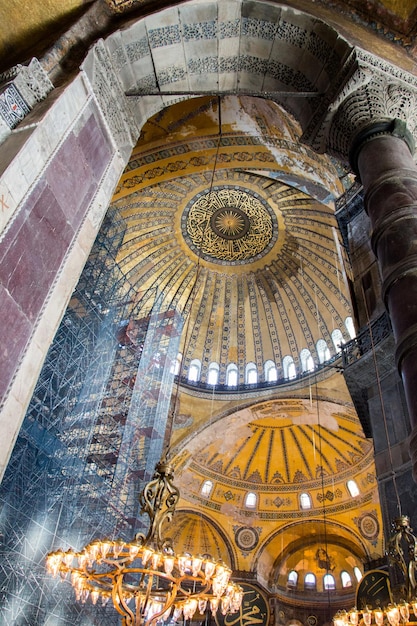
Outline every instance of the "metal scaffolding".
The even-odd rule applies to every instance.
[[[59,584],[45,572],[45,555],[58,547],[79,549],[97,536],[131,538],[141,525],[137,495],[151,475],[163,449],[171,400],[174,371],[182,327],[182,317],[174,311],[164,311],[156,293],[153,309],[142,312],[116,261],[118,250],[124,237],[124,225],[116,210],[110,209],[48,354],[3,481],[0,487],[1,514],[0,519],[0,622],[12,626],[116,624],[119,620],[113,608],[76,604],[69,580]]]

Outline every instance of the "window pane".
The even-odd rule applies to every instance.
[[[294,362],[293,362],[289,364],[288,369],[288,378],[291,379],[296,378],[297,373],[296,372],[296,368]]]
[[[257,498],[256,499],[256,494],[252,492],[249,492],[246,496],[245,502],[245,506],[248,508],[253,508],[256,506],[256,502]]]
[[[319,339],[317,342],[316,347],[319,363],[321,364],[330,359],[331,357],[330,351],[326,341],[323,339]]]
[[[188,380],[192,382],[198,382],[199,370],[198,366],[194,365],[191,365],[189,369]]]
[[[201,494],[206,497],[208,497],[212,491],[213,485],[212,481],[208,480],[206,480],[203,484],[201,491]]]
[[[268,382],[273,382],[277,381],[277,371],[275,366],[271,367],[270,367],[267,372],[267,377],[266,377]]]
[[[248,371],[247,376],[247,383],[249,384],[253,384],[257,383],[257,373],[255,369],[252,369]]]
[[[293,359],[291,356],[287,355],[283,358],[282,364],[284,376],[284,378],[289,378],[289,368],[291,364],[294,364]]]
[[[301,493],[300,496],[300,505],[302,509],[310,509],[311,507],[311,499],[308,493]]]
[[[314,363],[313,359],[309,350],[305,348],[301,351],[300,355],[301,367],[302,371],[305,372],[314,370]]]
[[[341,574],[341,578],[342,586],[343,588],[347,588],[352,586],[352,581],[350,576],[348,572],[346,571],[342,571]]]
[[[199,380],[200,376],[201,364],[199,360],[197,359],[193,359],[195,360],[191,361],[190,366],[188,372],[188,380],[191,382],[196,382]]]
[[[333,343],[335,348],[337,352],[341,352],[341,345],[345,343],[344,342],[342,333],[339,329],[335,329],[331,334]]]
[[[311,372],[315,369],[315,366],[313,358],[310,354],[306,361],[306,371]]]
[[[353,480],[349,480],[347,484],[347,487],[351,496],[351,497],[355,497],[359,495],[359,489],[355,481]]]
[[[334,589],[335,589],[335,581],[334,577],[330,574],[326,574],[323,579],[323,583],[324,587],[325,590]]]
[[[175,363],[175,368],[174,373],[177,377],[179,375],[181,367],[182,354],[180,352],[177,356]]]
[[[208,384],[212,385],[216,385],[218,381],[219,371],[218,367],[210,366],[207,379]]]
[[[351,339],[352,339],[356,337],[356,333],[353,320],[352,317],[347,317],[345,321],[345,325]]]
[[[316,586],[316,580],[315,575],[311,573],[307,573],[305,576],[304,583],[305,588],[307,588],[314,589]]]
[[[362,573],[359,568],[355,566],[354,569],[354,573],[358,583],[359,582],[360,582],[362,578]]]
[[[236,365],[233,364],[228,366],[226,376],[226,384],[229,386],[237,386],[238,382],[238,371]]]

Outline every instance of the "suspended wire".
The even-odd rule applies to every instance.
[[[180,385],[184,371],[186,355],[188,350],[189,334],[191,322],[191,313],[194,307],[197,295],[197,287],[200,277],[202,267],[201,263],[204,239],[208,226],[207,223],[202,232],[198,252],[195,277],[187,302],[184,308],[184,312],[188,308],[188,314],[184,334],[183,351],[177,378],[177,384],[170,418],[170,422],[167,428],[166,449],[164,455],[167,459],[169,454],[171,442],[171,437],[174,421],[178,408]],[[212,194],[222,137],[221,102],[221,96],[217,96],[218,104],[218,135],[208,195],[209,199],[209,203],[211,203]],[[213,390],[213,398],[212,403],[214,400],[214,387]]]
[[[321,465],[320,475],[321,481],[322,512],[323,520],[323,535],[326,558],[326,577],[331,572],[330,567],[330,560],[328,552],[327,514],[325,499],[324,463],[322,445],[322,428],[320,418],[320,410],[317,375],[314,375],[314,382],[316,397],[317,416],[318,436],[318,445],[319,457]],[[327,593],[328,610],[330,613],[331,605],[331,597],[329,584],[326,589]]]
[[[368,307],[365,295],[363,284],[361,282],[362,296],[365,308],[371,344],[372,353],[379,396],[384,427],[385,436],[387,441],[388,453],[391,473],[397,504],[399,516],[402,516],[402,509],[397,484],[391,447],[384,401],[383,397],[381,384],[378,365],[376,355],[375,345]]]

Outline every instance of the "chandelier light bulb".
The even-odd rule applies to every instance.
[[[384,622],[384,612],[379,608],[374,611],[375,624],[376,622],[377,626],[382,626]]]

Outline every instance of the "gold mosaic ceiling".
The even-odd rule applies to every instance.
[[[186,447],[179,462],[193,478],[187,482],[186,474],[180,479],[182,496],[198,499],[204,505],[221,507],[229,500],[223,496],[228,489],[231,494],[230,500],[237,508],[243,508],[244,496],[251,487],[262,496],[258,508],[261,515],[268,516],[279,512],[281,519],[300,509],[298,497],[302,490],[308,491],[312,498],[312,506],[320,511],[324,497],[328,499],[329,510],[342,507],[349,508],[350,497],[345,484],[349,477],[359,474],[372,461],[373,443],[365,438],[354,412],[330,401],[317,403],[299,399],[277,399],[261,402],[235,412],[209,425],[204,435],[194,439]],[[201,484],[207,479],[211,479],[218,488],[214,488],[209,499],[201,496]]]
[[[316,342],[323,338],[333,354],[332,332],[337,329],[349,340],[344,320],[351,314],[346,285],[346,265],[338,234],[332,200],[343,191],[332,163],[299,144],[297,126],[275,104],[252,98],[229,98],[222,99],[220,112],[218,98],[205,98],[176,105],[161,112],[147,123],[114,197],[113,206],[119,210],[127,228],[118,259],[128,281],[135,289],[142,310],[152,306],[157,290],[164,293],[164,307],[174,307],[190,319],[184,352],[185,374],[192,358],[202,362],[201,381],[206,382],[209,363],[221,363],[220,382],[224,382],[224,369],[229,362],[236,362],[242,378],[247,363],[254,362],[261,377],[264,364],[269,359],[280,365],[287,354],[298,364],[301,350],[308,349],[317,363]]]
[[[312,572],[315,551],[326,543],[338,569],[348,569],[353,574],[352,568],[367,559],[366,552],[378,555],[383,549],[380,531],[382,524],[378,501],[372,442],[365,438],[354,411],[335,402],[290,398],[281,398],[261,401],[213,419],[175,449],[176,482],[181,493],[179,520],[174,519],[169,531],[177,544],[194,550],[193,533],[206,545],[209,552],[226,558],[219,528],[233,536],[237,551],[235,555],[242,570],[255,558],[258,575],[262,576],[261,569],[285,590],[288,572],[298,559],[307,562],[308,547],[313,556],[306,570]],[[216,519],[218,532],[210,534],[206,519]],[[352,478],[359,489],[355,496],[349,491],[348,482]],[[256,496],[252,507],[247,505],[247,496],[251,492]],[[309,506],[301,507],[302,493],[309,497]],[[230,552],[226,556],[230,560],[234,555]]]
[[[225,366],[236,362],[243,383],[246,364],[254,361],[261,381],[265,360],[272,359],[281,369],[284,356],[291,355],[298,366],[301,349],[308,348],[317,362],[316,341],[323,337],[334,355],[331,333],[337,328],[349,339],[344,322],[350,311],[346,281],[349,272],[335,219],[333,200],[344,191],[332,162],[311,152],[299,142],[299,128],[278,106],[260,99],[224,97],[220,104],[217,98],[196,99],[169,107],[148,121],[116,191],[112,206],[119,211],[127,231],[117,259],[129,283],[135,287],[141,309],[152,306],[156,292],[164,294],[166,307],[174,307],[185,315],[183,351],[186,372],[192,358],[201,360],[201,381],[206,383],[209,364],[214,361],[220,364],[220,382],[225,382]],[[258,577],[266,585],[273,571],[274,584],[283,585],[275,563],[285,538],[297,550],[298,541],[308,536],[312,547],[320,542],[324,506],[330,519],[326,529],[333,544],[332,556],[343,544],[346,554],[356,554],[350,568],[368,553],[381,553],[381,526],[371,442],[364,437],[357,416],[346,405],[347,394],[342,377],[336,373],[311,395],[327,394],[339,402],[308,400],[308,381],[298,397],[266,400],[234,409],[213,394],[211,408],[208,393],[201,399],[198,392],[182,393],[172,439],[177,484],[182,494],[178,515],[169,529],[178,547],[193,552],[193,536],[211,552],[242,570],[256,568]],[[346,482],[354,476],[360,489],[360,497],[352,498]],[[256,506],[252,511],[244,505],[248,490],[256,494]],[[312,508],[301,510],[300,493],[308,491]],[[209,496],[201,491],[206,479],[213,483]]]

